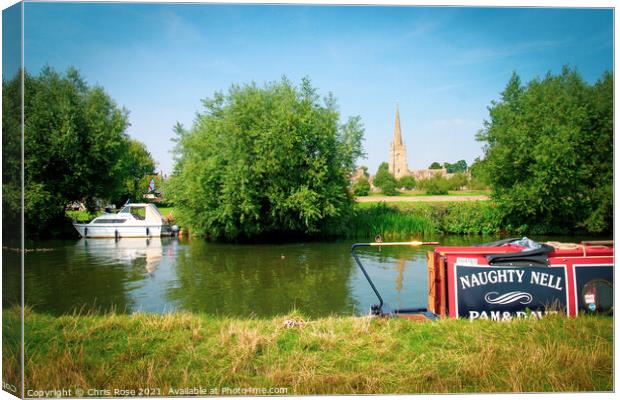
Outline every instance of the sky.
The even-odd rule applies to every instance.
[[[481,143],[476,142],[475,133],[482,128],[492,101],[497,99],[514,71],[526,82],[549,72],[558,73],[565,64],[575,67],[587,81],[593,83],[607,70],[613,70],[613,11],[608,9],[342,6],[213,5],[195,4],[72,4],[26,3],[24,21],[24,58],[27,71],[37,74],[46,63],[61,72],[73,65],[91,85],[101,85],[118,104],[130,111],[128,134],[145,143],[164,174],[173,171],[172,128],[177,121],[189,128],[202,108],[201,99],[211,97],[215,91],[224,91],[234,83],[277,81],[284,75],[297,84],[307,75],[321,94],[333,93],[337,99],[342,120],[359,114],[365,126],[365,147],[368,157],[357,162],[374,173],[380,163],[387,160],[394,127],[394,113],[398,103],[410,169],[427,168],[433,161],[452,162],[463,159],[469,163],[482,154]]]

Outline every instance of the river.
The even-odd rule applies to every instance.
[[[295,309],[310,317],[337,315],[365,314],[377,300],[351,255],[352,240],[347,241],[241,245],[213,243],[198,239],[155,238],[151,239],[122,239],[118,241],[103,239],[86,239],[66,241],[44,241],[32,243],[27,247],[40,250],[25,252],[25,303],[36,311],[56,315],[81,311],[132,313],[139,312],[165,313],[176,311],[186,311],[226,316],[249,317],[266,317],[285,314]],[[362,249],[359,256],[387,304],[392,308],[413,307],[427,307],[427,276],[426,253],[432,246],[412,247],[403,246]],[[18,298],[19,278],[18,268],[9,267],[19,264],[20,253],[4,249],[3,254],[3,307],[9,306],[10,299]],[[468,245],[498,239],[493,237],[469,236],[440,236],[423,239],[439,241],[443,245]],[[583,238],[568,238],[575,242]]]

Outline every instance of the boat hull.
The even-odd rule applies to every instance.
[[[150,225],[146,224],[142,225],[124,226],[108,226],[92,224],[81,224],[73,223],[74,227],[82,237],[89,238],[128,238],[151,237],[158,237],[162,235],[162,225]]]

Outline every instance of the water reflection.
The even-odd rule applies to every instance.
[[[161,238],[127,238],[122,240],[104,239],[82,239],[75,245],[85,247],[89,256],[96,258],[102,263],[113,264],[117,263],[131,266],[144,264],[144,270],[150,274],[153,274],[162,260],[163,255]]]
[[[56,314],[70,313],[77,308],[108,310],[131,313],[140,311],[162,313],[179,310],[221,315],[250,316],[271,316],[297,309],[312,317],[334,314],[365,314],[377,300],[368,283],[350,255],[351,242],[238,245],[212,243],[197,239],[154,238],[149,240],[135,238],[116,241],[104,239],[84,239],[76,241],[37,242],[29,246],[46,248],[52,251],[26,253],[25,278],[27,303],[38,311]],[[358,254],[388,306],[394,308],[427,306],[427,279],[426,252],[433,247],[421,247],[385,247],[361,249]],[[453,244],[480,243],[482,238],[442,237],[442,243]]]

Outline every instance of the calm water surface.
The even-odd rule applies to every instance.
[[[118,241],[103,239],[83,239],[76,241],[60,241],[38,242],[28,247],[44,248],[48,251],[27,252],[25,256],[25,302],[37,311],[58,315],[78,309],[108,311],[112,309],[122,313],[187,311],[236,316],[269,316],[288,313],[295,308],[312,317],[336,314],[365,314],[377,300],[350,253],[351,241],[319,243],[236,245],[211,243],[198,239],[185,240],[163,238],[159,239],[122,239]],[[419,247],[389,247],[365,249],[360,252],[362,261],[388,305],[392,307],[427,307],[427,277],[426,254],[432,246]],[[446,245],[472,244],[495,239],[478,237],[443,236],[435,239]],[[18,275],[5,268],[4,299],[10,298],[12,289],[18,286]],[[4,266],[14,263],[19,253],[3,251]]]

